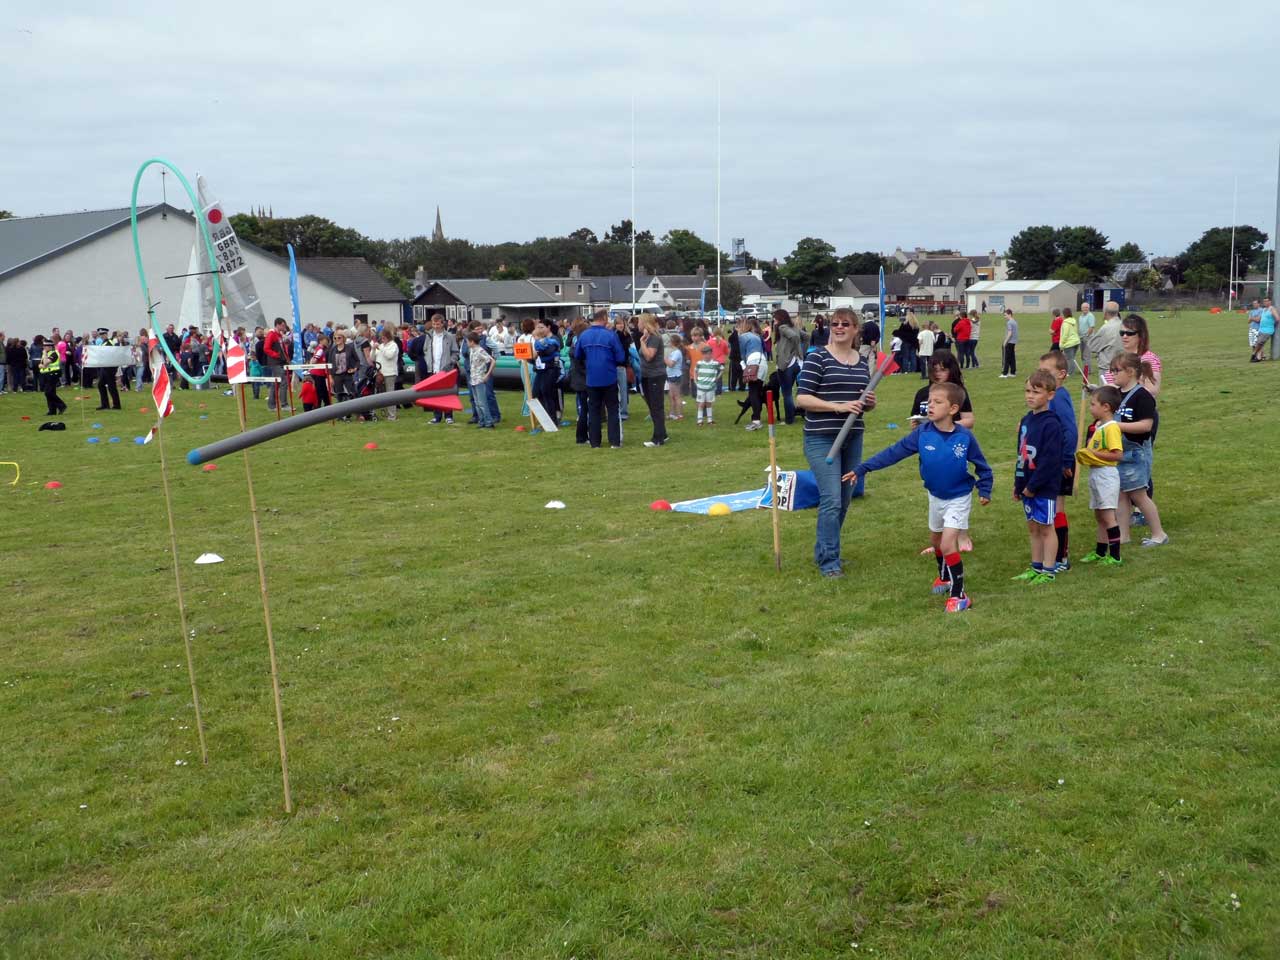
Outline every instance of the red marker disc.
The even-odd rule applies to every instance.
[[[221,222],[223,216],[221,210],[217,208],[213,208],[209,212],[207,216],[208,221],[213,224],[217,224]]]

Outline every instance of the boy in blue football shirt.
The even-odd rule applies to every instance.
[[[1011,579],[1037,585],[1051,583],[1055,580],[1057,542],[1053,522],[1061,480],[1063,436],[1059,420],[1049,409],[1052,397],[1057,388],[1056,376],[1043,369],[1036,369],[1026,381],[1025,396],[1029,412],[1023,417],[1019,427],[1018,456],[1014,482],[1013,499],[1022,503],[1028,526],[1031,556],[1031,568]]]
[[[890,466],[911,455],[918,455],[920,474],[928,494],[928,519],[938,571],[933,587],[933,593],[950,592],[945,611],[952,613],[969,609],[971,602],[964,589],[963,566],[958,544],[961,532],[967,530],[974,486],[978,486],[979,502],[985,506],[990,502],[994,475],[982,453],[976,438],[969,430],[955,423],[965,399],[965,390],[956,383],[938,382],[929,388],[926,422],[895,444],[862,463],[841,479],[846,482],[857,482],[860,476]],[[969,473],[969,463],[975,464],[977,480]]]
[[[1067,572],[1071,567],[1068,555],[1069,523],[1065,508],[1065,498],[1073,496],[1076,472],[1075,451],[1078,438],[1078,430],[1075,410],[1070,392],[1065,386],[1068,375],[1068,361],[1064,352],[1056,350],[1040,356],[1039,367],[1053,375],[1057,384],[1056,390],[1050,402],[1050,410],[1057,418],[1062,429],[1063,462],[1059,489],[1055,504],[1054,527],[1056,539],[1055,574]]]

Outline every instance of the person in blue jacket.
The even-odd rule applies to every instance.
[[[617,334],[608,328],[608,309],[600,309],[592,316],[592,325],[575,340],[572,349],[574,359],[585,361],[588,426],[588,442],[592,448],[600,448],[602,411],[607,416],[607,432],[611,449],[621,447],[622,439],[619,406],[619,379],[617,371],[620,365],[626,362],[626,357]]]
[[[938,570],[933,586],[933,593],[950,593],[945,608],[948,613],[961,612],[972,605],[964,589],[963,563],[959,549],[959,536],[968,529],[973,489],[977,485],[980,503],[984,506],[990,503],[994,477],[975,436],[966,428],[955,422],[965,398],[965,391],[959,384],[940,382],[930,386],[926,422],[893,445],[860,464],[841,479],[852,482],[867,473],[888,467],[912,455],[919,456],[919,472],[928,495],[928,522]],[[972,462],[977,474],[976,482],[968,468]]]
[[[1011,579],[1035,585],[1051,583],[1055,580],[1057,539],[1053,525],[1057,496],[1061,486],[1063,434],[1060,422],[1050,409],[1050,402],[1057,388],[1057,378],[1046,370],[1036,369],[1025,382],[1025,398],[1029,411],[1020,422],[1013,495],[1014,501],[1022,503],[1028,526],[1031,554],[1031,568]]]
[[[1041,356],[1038,367],[1053,375],[1058,386],[1050,402],[1050,410],[1057,418],[1062,428],[1063,440],[1062,444],[1063,460],[1060,484],[1055,506],[1054,527],[1057,545],[1055,557],[1055,574],[1067,572],[1071,568],[1068,556],[1069,532],[1069,523],[1065,508],[1065,498],[1073,496],[1076,470],[1074,452],[1078,446],[1078,430],[1075,410],[1069,390],[1065,386],[1069,370],[1068,358],[1062,350],[1055,350]]]

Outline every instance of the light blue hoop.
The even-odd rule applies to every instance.
[[[140,248],[138,229],[137,204],[139,185],[144,172],[152,165],[159,164],[173,173],[185,190],[191,202],[199,234],[205,245],[209,264],[214,266],[217,261],[212,242],[195,192],[181,171],[165,159],[153,158],[143,163],[137,171],[133,184],[131,199],[131,221],[132,239],[138,275],[143,294],[150,327],[162,350],[177,371],[187,382],[196,386],[204,385],[210,381],[221,349],[221,336],[215,334],[213,350],[206,370],[200,378],[194,378],[187,374],[173,354],[155,324],[154,311]],[[212,273],[215,313],[219,329],[224,318],[219,272],[215,269]]]

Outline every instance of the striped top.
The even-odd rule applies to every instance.
[[[798,380],[797,395],[812,395],[824,400],[835,403],[858,400],[869,383],[870,373],[866,360],[861,358],[853,365],[844,364],[835,358],[827,347],[811,351],[806,357]],[[806,410],[804,433],[837,434],[848,417],[845,413]],[[864,426],[860,417],[853,428],[861,431]]]

